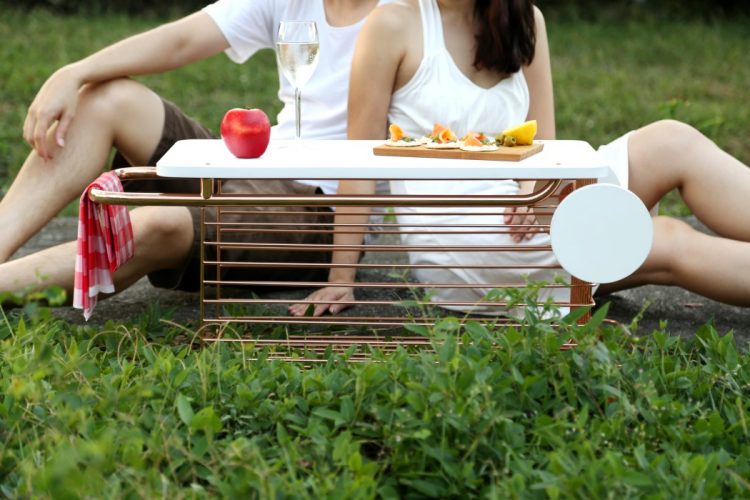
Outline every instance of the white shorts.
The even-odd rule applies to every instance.
[[[598,182],[603,183],[615,184],[627,189],[629,186],[629,153],[628,148],[631,131],[605,145],[600,146],[596,153],[603,156],[612,169],[613,173],[608,177]],[[649,210],[652,217],[657,216],[659,212],[659,203],[657,203]]]
[[[612,174],[604,179],[599,180],[600,183],[614,184],[624,188],[628,188],[629,176],[629,157],[628,146],[629,138],[633,131],[631,131],[609,143],[598,148],[597,154],[603,157],[610,166]]]

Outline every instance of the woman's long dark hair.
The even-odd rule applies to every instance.
[[[522,66],[530,64],[534,56],[536,36],[534,13],[534,8],[531,0],[475,0],[475,15],[480,22],[480,30],[476,37],[477,48],[473,65],[478,69],[485,69],[494,71],[504,74],[511,74],[519,71]]]

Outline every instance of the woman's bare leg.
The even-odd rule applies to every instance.
[[[618,282],[602,286],[599,292],[606,293],[647,284],[675,285],[715,300],[735,305],[750,306],[750,220],[747,216],[750,211],[750,169],[723,151],[694,128],[679,122],[668,120],[655,123],[638,130],[631,135],[629,143],[629,167],[630,189],[651,209],[667,192],[677,188],[688,206],[699,219],[719,236],[707,235],[693,229],[685,223],[668,217],[654,217],[654,243],[645,264],[631,276]]]
[[[670,217],[654,217],[654,241],[650,252],[645,262],[640,269],[626,279],[601,286],[599,292],[604,294],[648,284],[679,286],[693,292],[717,301],[738,306],[750,306],[750,247],[750,243],[705,234],[692,228],[684,222]]]
[[[130,161],[145,165],[155,149],[161,136],[164,119],[164,111],[159,97],[141,84],[127,79],[120,79],[82,88],[76,115],[68,131],[64,149],[56,146],[50,133],[50,149],[55,156],[51,161],[44,161],[33,150],[27,158],[5,197],[0,202],[0,263],[4,262],[63,208],[82,193],[86,186],[102,172],[113,144],[117,146]]]
[[[631,134],[629,142],[629,189],[639,196],[650,210],[670,190],[678,188],[685,202],[698,219],[718,235],[735,240],[750,241],[750,168],[722,150],[702,134],[691,126],[671,120],[665,120],[644,127]]]
[[[185,207],[142,207],[131,211],[131,219],[134,233],[135,251],[134,257],[116,271],[114,278],[115,286],[118,291],[124,290],[147,273],[158,270],[180,268],[188,257],[192,246],[194,233],[191,214]],[[60,286],[67,290],[70,298],[73,287],[77,244],[74,240],[0,265],[0,291],[22,292],[44,288],[54,285]]]

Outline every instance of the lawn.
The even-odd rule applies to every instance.
[[[689,341],[660,330],[633,338],[635,323],[627,328],[602,325],[605,307],[583,329],[575,330],[565,322],[555,332],[548,321],[531,315],[520,328],[508,328],[500,335],[479,324],[448,318],[431,330],[435,352],[374,354],[372,363],[346,363],[346,356],[328,355],[325,363],[308,369],[298,364],[265,359],[266,353],[225,344],[202,346],[189,343],[195,333],[163,321],[164,314],[156,308],[126,324],[109,323],[104,328],[76,327],[52,318],[46,310],[0,319],[0,494],[8,497],[189,498],[208,496],[278,498],[409,498],[471,496],[494,498],[693,498],[748,497],[750,469],[750,354],[738,352],[733,335],[720,335],[706,324]],[[560,351],[561,343],[572,336],[580,343],[573,351]]]
[[[549,320],[530,313],[521,327],[499,330],[449,317],[429,331],[435,351],[373,353],[373,363],[346,363],[346,355],[328,355],[325,363],[311,367],[266,359],[266,353],[232,345],[200,345],[192,325],[175,325],[155,304],[129,322],[79,327],[54,318],[47,309],[34,304],[0,313],[0,498],[193,498],[197,497],[306,498],[438,497],[539,498],[698,498],[750,497],[750,353],[739,351],[733,336],[704,324],[690,340],[671,335],[666,328],[640,332],[636,317],[631,325],[614,326],[603,322],[606,306],[583,328],[574,328],[570,317],[554,330]],[[583,23],[549,23],[555,77],[559,136],[603,143],[636,126],[667,116],[689,121],[746,162],[750,162],[746,23],[727,21],[713,24]],[[7,183],[28,151],[19,138],[25,109],[45,77],[59,65],[159,21],[118,16],[59,18],[46,13],[4,10],[0,28],[0,174]],[[247,104],[275,113],[273,54],[266,52],[241,68],[221,57],[167,75],[144,78],[145,82],[215,129],[227,108]],[[562,352],[559,346],[571,336],[580,342],[577,349]],[[668,213],[683,213],[685,207],[674,201],[663,207]]]

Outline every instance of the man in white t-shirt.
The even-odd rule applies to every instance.
[[[376,0],[220,0],[195,14],[121,41],[56,71],[43,85],[29,108],[23,131],[33,149],[0,205],[0,292],[58,285],[72,291],[76,248],[74,241],[9,262],[9,258],[100,174],[113,146],[117,151],[113,166],[152,165],[177,139],[214,137],[212,133],[138,82],[126,77],[169,71],[225,51],[232,60],[242,63],[260,49],[274,47],[278,23],[283,19],[317,21],[321,46],[319,64],[303,95],[305,114],[303,134],[306,138],[337,139],[346,138],[346,106],[350,65],[355,40],[366,15],[380,2]],[[135,243],[135,256],[115,273],[116,290],[122,290],[146,274],[156,286],[194,290],[198,288],[198,213],[183,207],[139,207],[131,212]],[[336,181],[327,183],[272,181],[262,184],[246,181],[227,181],[222,192],[328,193],[336,191]],[[280,74],[279,98],[285,103],[271,137],[290,138],[294,132],[293,89]],[[138,181],[127,188],[149,191],[196,192],[197,181],[159,181],[158,185]],[[295,268],[296,279],[326,279],[327,269],[308,275]],[[279,274],[255,270],[252,280],[279,279]],[[331,236],[296,236],[306,243],[328,242]],[[309,253],[310,261],[327,262],[331,253]],[[266,258],[283,261],[288,256],[276,252]],[[328,221],[329,212],[317,215]]]

